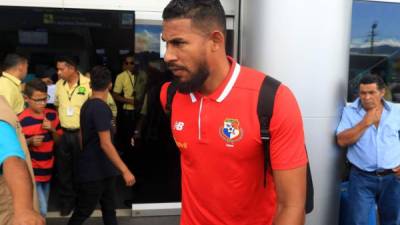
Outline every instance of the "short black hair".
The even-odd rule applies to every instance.
[[[11,53],[6,55],[3,61],[2,68],[3,70],[7,70],[18,65],[22,63],[26,63],[28,60],[28,58],[27,57],[17,53]]]
[[[370,75],[370,74],[361,78],[359,85],[364,84],[376,84],[379,90],[381,90],[385,88],[385,84],[383,80],[380,76],[374,75]]]
[[[210,24],[214,23],[222,31],[225,36],[226,32],[226,19],[225,12],[219,0],[171,0],[168,5],[164,8],[162,16],[163,20],[183,18],[191,19],[194,24],[204,31],[209,32]]]
[[[93,67],[90,73],[91,74],[90,79],[91,79],[90,83],[92,90],[97,91],[102,91],[106,90],[111,82],[111,74],[110,70],[103,66],[96,66],[94,67]]]
[[[123,54],[123,59],[125,62],[127,58],[133,58],[135,61],[135,55],[133,53],[129,53],[124,55]]]
[[[77,59],[76,61],[74,57],[66,56],[60,56],[56,58],[56,62],[63,62],[75,68],[76,70],[77,68]]]
[[[24,94],[28,97],[32,97],[34,91],[38,91],[40,92],[47,93],[47,87],[46,83],[45,83],[40,79],[39,79],[36,78],[26,83],[24,91]]]

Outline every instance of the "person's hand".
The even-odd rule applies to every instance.
[[[116,128],[116,119],[114,116],[111,121],[111,124],[113,128]]]
[[[135,138],[133,136],[131,139],[131,145],[132,147],[135,146]]]
[[[134,175],[128,170],[124,172],[123,171],[122,175],[125,182],[126,186],[132,186],[134,185],[136,181]]]
[[[27,139],[28,144],[32,146],[35,146],[36,147],[41,145],[44,138],[44,135],[35,135]]]
[[[141,139],[141,133],[137,130],[135,130],[134,133],[133,137],[131,139],[131,146],[134,147],[136,142],[136,140]]]
[[[135,130],[134,133],[133,138],[136,139],[141,139],[141,132],[139,130]]]
[[[13,219],[12,225],[45,225],[45,219],[40,215],[34,211],[32,210],[23,210],[21,211],[15,211]]]
[[[44,118],[42,125],[42,129],[52,131],[53,133],[54,129],[52,126],[51,121],[46,118]]]
[[[367,126],[369,126],[373,124],[378,123],[380,120],[380,116],[378,108],[374,108],[369,110],[368,110],[365,115],[363,120]]]
[[[396,176],[400,177],[400,166],[398,166],[392,170],[394,171]]]

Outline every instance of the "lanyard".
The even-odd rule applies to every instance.
[[[133,91],[135,86],[134,84],[135,84],[133,80],[132,81],[132,77],[133,75],[134,77],[133,73],[131,77],[131,73],[128,73],[128,76],[132,85]],[[135,81],[136,83],[136,78]]]
[[[77,86],[75,86],[75,87],[71,93],[69,93],[66,89],[66,92],[69,100],[70,102],[72,98],[74,93],[76,90],[80,85],[80,76],[78,80]],[[66,83],[66,82],[65,80],[64,83],[64,87]]]

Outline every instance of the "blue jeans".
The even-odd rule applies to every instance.
[[[369,225],[369,213],[371,212],[371,208],[375,206],[375,203],[378,207],[378,210],[380,225],[400,225],[400,177],[398,177],[394,174],[390,174],[385,176],[378,176],[365,173],[353,167],[350,172],[349,181],[349,212],[346,225]]]
[[[45,217],[47,213],[48,202],[50,189],[50,182],[36,182],[36,186],[38,195],[39,205],[39,209],[42,216]]]

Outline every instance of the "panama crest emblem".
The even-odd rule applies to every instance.
[[[240,129],[240,124],[239,120],[235,119],[225,119],[224,122],[223,127],[220,128],[220,136],[226,141],[228,145],[232,145],[233,143],[238,141],[242,139],[243,135],[243,131],[241,127]]]

